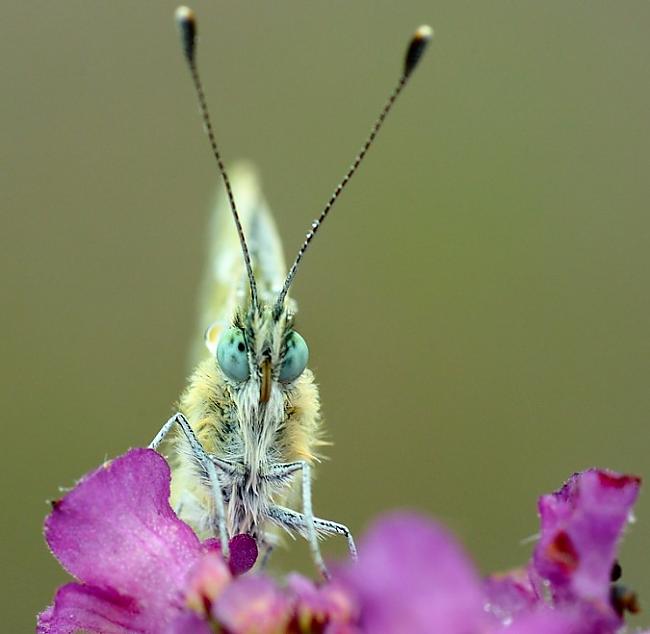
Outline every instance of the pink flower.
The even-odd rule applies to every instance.
[[[169,505],[170,472],[163,458],[151,450],[137,449],[97,469],[55,505],[45,524],[45,536],[55,556],[77,580],[58,589],[53,605],[38,616],[38,634],[68,634],[80,630],[105,634],[211,634],[215,629],[226,634],[431,634],[616,634],[623,624],[623,607],[634,608],[634,597],[612,583],[612,571],[617,572],[616,550],[639,489],[638,478],[593,470],[574,475],[559,491],[539,498],[542,534],[530,562],[521,569],[483,579],[452,535],[431,520],[411,513],[394,514],[379,520],[360,543],[359,560],[337,566],[330,581],[318,584],[293,573],[281,585],[261,573],[248,572],[258,556],[254,540],[241,534],[230,541],[231,558],[226,564],[215,539],[201,543],[191,529],[176,517]]]
[[[542,496],[538,504],[541,521],[541,537],[534,552],[534,566],[539,575],[550,582],[554,597],[558,600],[583,600],[606,607],[610,605],[610,576],[615,562],[618,544],[638,495],[640,484],[640,478],[599,470],[590,470],[572,476],[561,489],[554,493]]]
[[[622,588],[613,584],[612,573],[617,565],[616,553],[639,491],[640,479],[634,476],[622,475],[609,471],[592,469],[574,475],[556,492],[542,496],[538,503],[541,525],[541,533],[531,561],[526,567],[503,575],[488,578],[486,587],[490,612],[503,622],[520,624],[530,620],[532,632],[536,632],[534,619],[553,618],[555,623],[564,623],[559,631],[574,634],[606,634],[616,632],[622,625],[625,608],[634,612],[636,597],[632,594],[621,593]]]
[[[333,577],[345,585],[359,605],[361,631],[377,633],[408,632],[412,634],[438,632],[468,634],[478,631],[484,619],[482,583],[476,570],[459,545],[448,532],[428,519],[414,514],[396,514],[380,520],[368,533],[360,546],[358,565],[348,565]]]
[[[65,569],[80,582],[65,585],[58,590],[54,603],[38,617],[38,633],[71,633],[81,629],[108,634],[130,632],[159,632],[190,610],[188,592],[197,590],[192,574],[205,575],[205,560],[214,557],[214,543],[203,546],[190,527],[178,519],[169,505],[170,483],[169,469],[164,459],[152,450],[134,449],[90,474],[60,501],[55,502],[45,525],[45,537],[53,553]],[[232,543],[231,567],[240,573],[251,559],[251,539],[237,536]],[[205,580],[206,592],[219,576],[230,583],[231,573],[219,555],[215,566]]]

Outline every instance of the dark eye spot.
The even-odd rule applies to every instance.
[[[217,345],[216,355],[218,364],[228,378],[233,381],[238,382],[244,382],[249,376],[248,359],[246,353],[247,348],[243,333],[238,327],[231,327],[219,341]]]

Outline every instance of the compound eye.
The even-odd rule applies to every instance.
[[[309,355],[308,347],[303,337],[298,333],[294,331],[287,337],[286,347],[286,351],[279,374],[279,380],[284,383],[288,383],[293,381],[301,375],[307,366]]]
[[[244,335],[240,329],[235,327],[231,327],[220,337],[217,345],[216,356],[219,365],[228,378],[234,381],[242,382],[249,378],[249,367],[247,350]]]

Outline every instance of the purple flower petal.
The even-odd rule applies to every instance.
[[[358,627],[354,625],[346,623],[331,623],[326,625],[323,631],[323,634],[364,634],[362,630]]]
[[[381,520],[367,534],[361,545],[359,562],[346,568],[337,574],[358,598],[361,609],[361,630],[377,634],[407,632],[411,634],[442,632],[449,634],[467,634],[478,631],[484,619],[481,585],[474,568],[455,541],[446,531],[430,520],[411,514],[397,514]]]
[[[284,632],[292,614],[292,603],[269,578],[261,575],[239,577],[225,589],[217,602],[213,606],[212,613],[216,620],[228,630],[234,633],[267,634],[277,634]]]
[[[197,613],[206,615],[210,613],[212,605],[222,593],[226,586],[230,584],[232,577],[226,564],[221,556],[220,552],[207,552],[198,562],[189,574],[184,603],[192,610]]]
[[[230,551],[230,558],[228,564],[231,572],[233,576],[239,576],[250,570],[256,562],[258,554],[257,542],[250,536],[246,534],[239,534],[232,538],[229,543]]]
[[[221,548],[219,538],[213,537],[207,539],[202,542],[201,547],[204,552],[219,553],[221,552]]]
[[[531,581],[528,569],[523,568],[513,570],[503,574],[492,574],[484,581],[485,602],[485,611],[494,616],[500,623],[507,623],[512,622],[513,618],[521,612],[531,611],[540,601],[540,597]]]
[[[289,589],[295,597],[295,609],[297,621],[304,631],[308,631],[316,626],[331,625],[330,630],[339,632],[333,625],[357,623],[359,609],[355,599],[348,590],[334,579],[320,586],[315,585],[312,581],[294,572],[287,579]]]
[[[213,634],[214,631],[206,621],[197,614],[193,612],[187,612],[178,616],[163,630],[162,634]]]
[[[230,553],[230,557],[228,564],[230,571],[233,576],[239,576],[249,571],[254,565],[258,556],[258,551],[257,544],[254,538],[246,534],[239,534],[230,539],[229,543]],[[221,552],[220,542],[218,538],[213,537],[205,540],[202,544],[203,550],[209,552]]]
[[[610,574],[615,560],[617,546],[639,491],[640,479],[633,476],[622,475],[607,471],[589,470],[573,476],[559,491],[541,497],[538,505],[541,518],[541,536],[534,553],[534,565],[540,576],[550,582],[554,597],[559,600],[579,599],[594,603],[602,610],[610,606]]]
[[[62,586],[57,592],[54,603],[38,616],[37,634],[71,634],[80,630],[96,632],[103,634],[123,634],[134,631],[139,632],[143,631],[142,624],[145,619],[135,601],[127,597],[123,597],[112,591],[72,583]]]
[[[620,623],[611,617],[611,613],[604,614],[590,604],[578,601],[571,603],[565,603],[555,607],[542,603],[528,613],[523,613],[513,620],[512,624],[507,623],[490,634],[622,634]]]
[[[178,519],[169,505],[170,475],[166,461],[155,452],[147,449],[134,449],[100,468],[85,478],[57,504],[45,524],[45,537],[54,555],[71,574],[88,585],[111,589],[118,595],[135,599],[151,618],[146,631],[158,631],[179,609],[188,572],[195,564],[202,552],[199,540],[188,526]]]
[[[597,630],[585,629],[591,626],[582,620],[579,612],[574,613],[557,611],[547,607],[542,607],[527,614],[523,615],[512,623],[507,622],[492,634],[605,634]],[[614,630],[610,630],[607,634],[614,634]]]

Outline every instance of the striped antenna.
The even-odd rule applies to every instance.
[[[255,311],[259,309],[257,290],[249,251],[238,212],[236,206],[231,185],[218,148],[205,95],[196,62],[196,46],[197,26],[195,13],[189,8],[182,6],[175,11],[175,18],[180,32],[183,51],[190,71],[201,113],[212,151],[217,163],[219,171],[223,179],[236,228],[240,242],[249,281],[252,307]]]
[[[370,134],[345,175],[334,191],[319,217],[313,221],[304,241],[288,273],[273,310],[276,317],[281,313],[285,298],[292,283],[299,265],[308,247],[336,201],[360,165],[369,149],[373,143],[386,118],[403,89],[420,59],[433,35],[433,31],[429,26],[423,25],[418,28],[409,43],[404,60],[403,71],[396,86],[393,90],[371,129]]]

